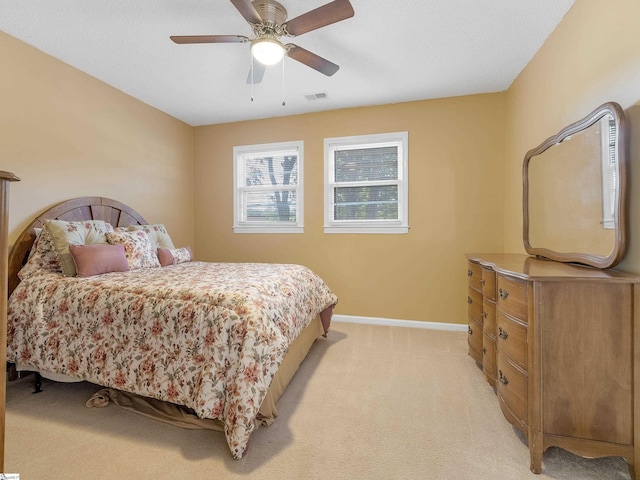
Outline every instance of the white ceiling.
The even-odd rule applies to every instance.
[[[249,44],[214,44],[178,45],[169,40],[170,35],[226,34],[252,36],[250,27],[229,0],[6,0],[0,3],[0,29],[136,98],[193,126],[344,108],[502,91],[506,90],[544,42],[574,2],[565,0],[350,0],[356,13],[354,17],[284,41],[299,45],[339,65],[341,69],[330,78],[287,57],[282,64],[267,68],[263,82],[252,89],[246,82],[250,66]],[[330,0],[279,0],[287,8],[289,20],[324,4]],[[304,96],[322,92],[328,94],[326,99],[309,101]]]

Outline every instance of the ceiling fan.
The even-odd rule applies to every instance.
[[[335,0],[288,21],[286,8],[275,0],[229,0],[251,26],[255,38],[238,35],[206,35],[170,36],[171,40],[178,44],[223,43],[251,43],[251,54],[258,62],[254,62],[246,83],[257,83],[261,82],[266,66],[279,62],[285,55],[328,76],[334,75],[338,71],[339,66],[295,44],[283,44],[279,38],[285,36],[294,37],[349,18],[355,14],[349,0]]]

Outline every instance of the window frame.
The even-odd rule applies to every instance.
[[[324,191],[324,233],[367,234],[407,234],[409,229],[408,218],[408,131],[388,133],[328,138],[324,139],[324,167],[325,172]],[[378,181],[380,185],[398,185],[398,219],[392,220],[334,220],[334,191],[336,187],[342,187],[351,185],[356,186],[359,182],[350,182],[337,184],[334,179],[335,150],[379,147],[377,146],[398,146],[398,179],[393,181],[385,180]],[[376,182],[366,182],[371,186]]]
[[[304,233],[304,181],[303,177],[304,167],[304,141],[299,141],[283,142],[237,146],[233,146],[233,197],[234,219],[233,229],[235,233]],[[244,214],[242,198],[246,185],[244,185],[245,180],[243,159],[247,156],[267,156],[271,153],[297,150],[297,174],[298,180],[297,185],[288,186],[287,190],[296,190],[296,222],[277,222],[272,221],[260,222],[254,221],[250,222],[242,220]],[[273,187],[274,192],[277,187]]]

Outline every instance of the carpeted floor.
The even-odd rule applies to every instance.
[[[530,473],[528,448],[523,438],[503,417],[494,391],[484,380],[481,372],[467,354],[466,333],[340,323],[334,323],[328,339],[317,342],[279,403],[280,416],[272,426],[256,430],[243,460],[233,460],[221,432],[187,430],[157,422],[114,406],[86,409],[85,402],[99,387],[87,383],[58,384],[44,380],[43,393],[32,394],[31,378],[8,383],[7,394],[5,472],[20,474],[20,480],[183,479],[324,479],[395,479],[614,480],[629,479],[627,465],[621,458],[583,459],[553,447],[544,454],[542,475]]]

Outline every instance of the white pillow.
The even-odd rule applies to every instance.
[[[175,249],[175,247],[172,240],[163,224],[155,224],[153,225],[135,225],[129,226],[129,231],[135,231],[142,230],[147,233],[155,250],[158,248]]]

